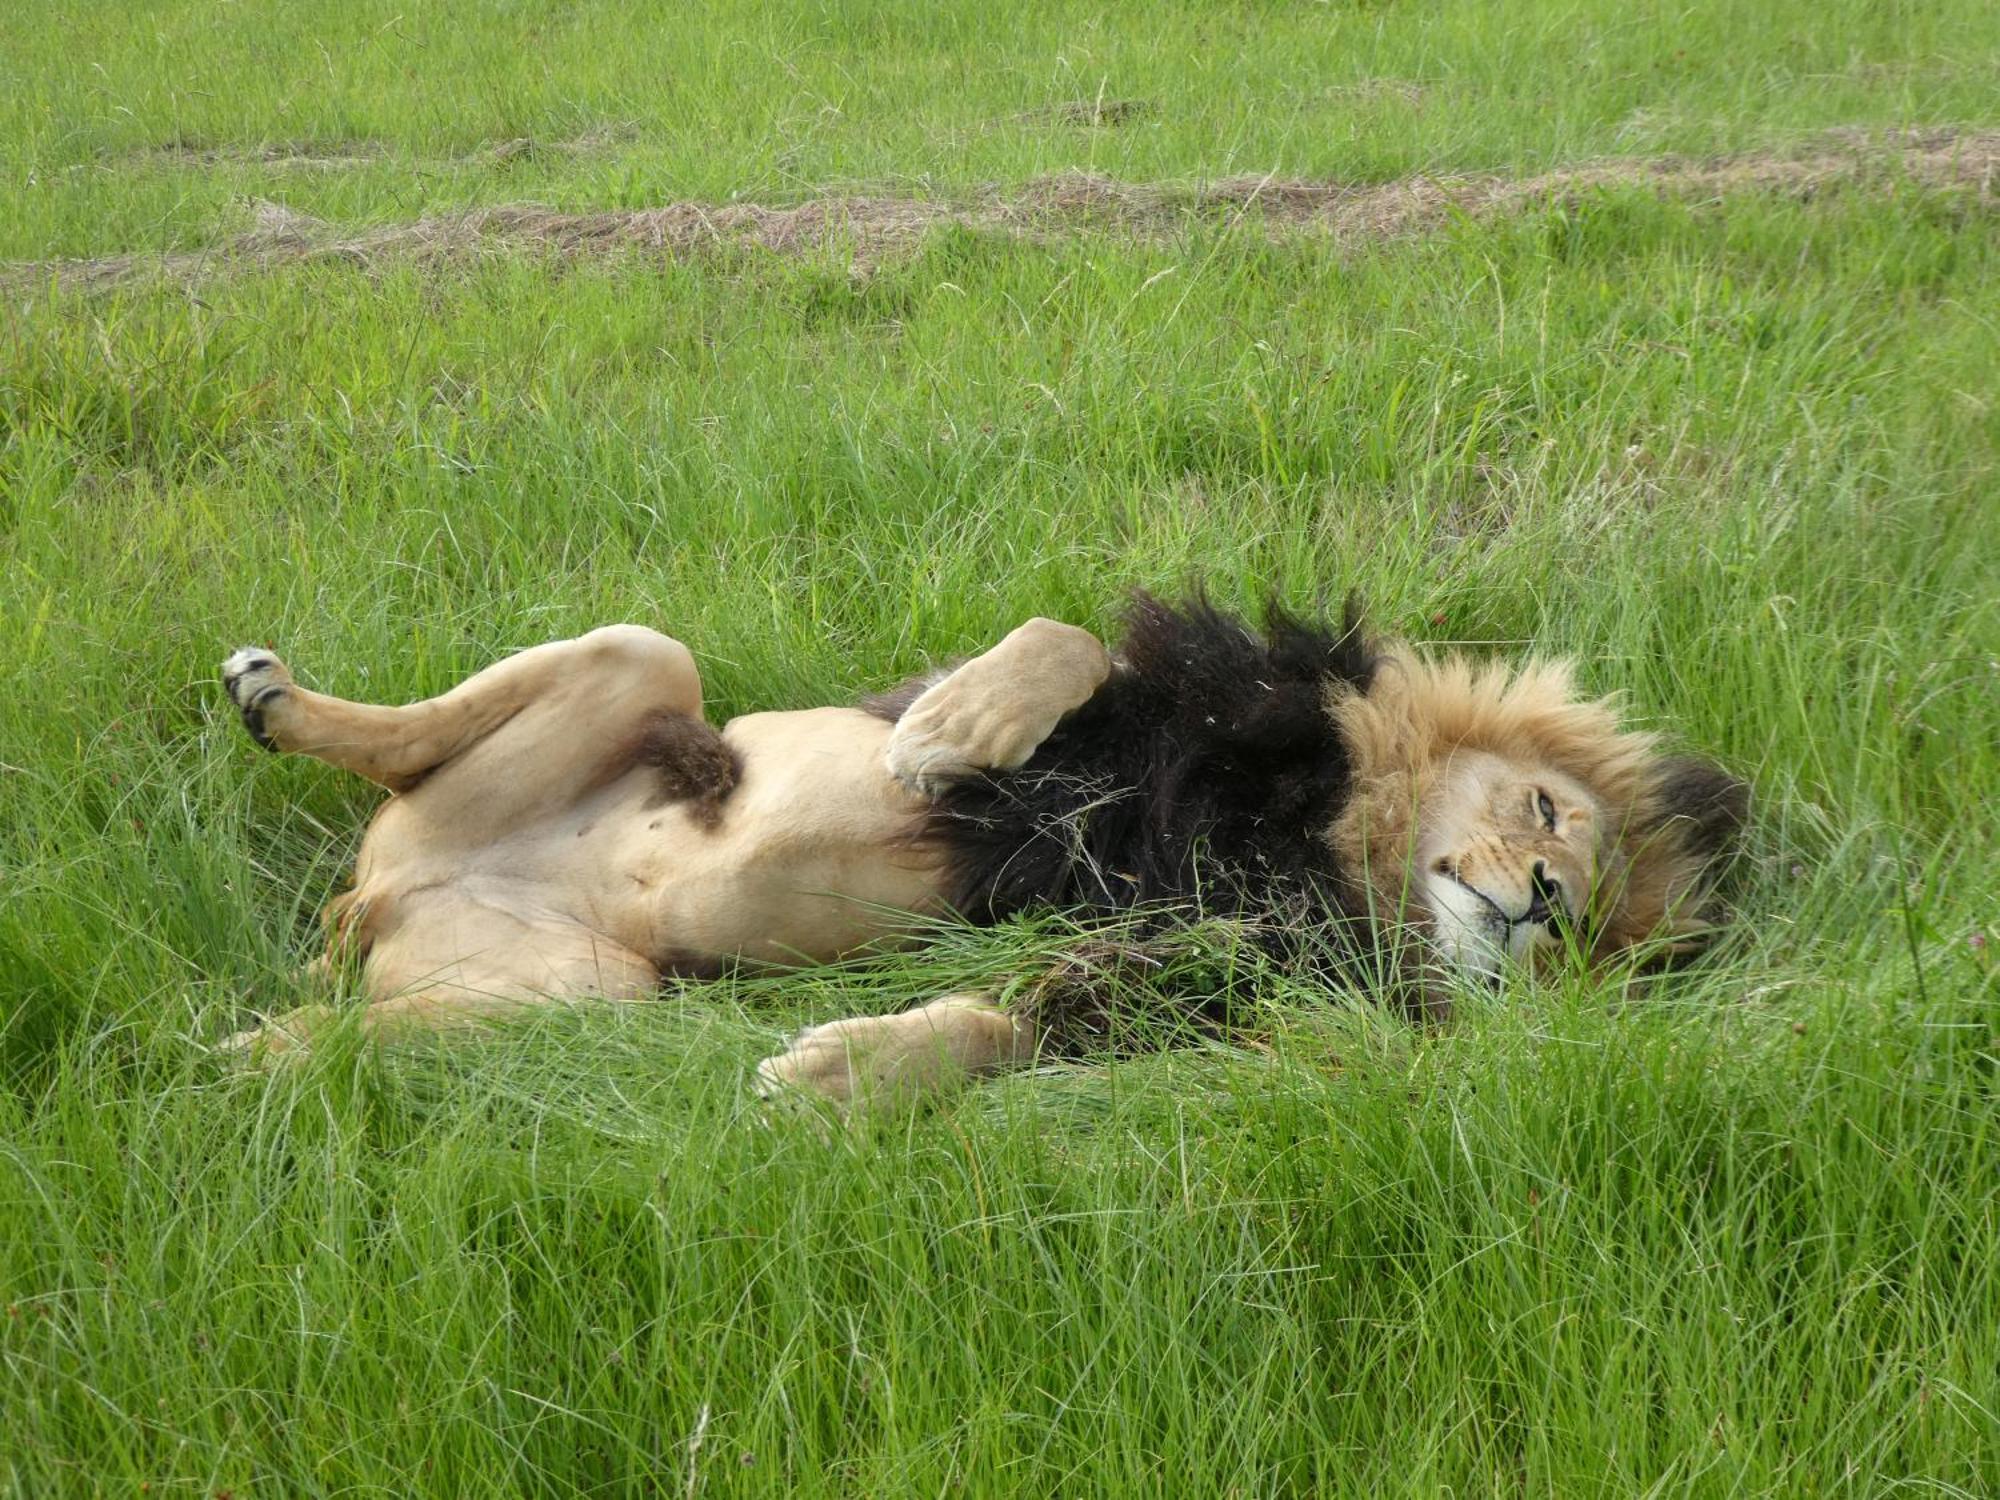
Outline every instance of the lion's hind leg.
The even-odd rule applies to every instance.
[[[442,695],[403,707],[352,702],[302,688],[275,653],[261,648],[239,649],[222,664],[221,678],[249,733],[266,749],[311,755],[397,791],[406,791],[443,764],[463,756],[523,714],[540,721],[550,732],[537,736],[540,761],[601,758],[602,738],[619,724],[634,723],[648,714],[671,713],[700,718],[700,675],[685,645],[642,626],[601,627],[580,637],[530,648],[495,663]]]
[[[469,899],[431,903],[405,931],[378,944],[369,961],[369,991],[381,997],[360,1009],[354,1021],[365,1036],[386,1040],[433,1033],[455,1032],[519,1017],[546,1006],[585,1000],[634,1001],[654,994],[661,976],[649,960],[572,922],[529,920]],[[226,1039],[217,1050],[260,1057],[302,1050],[349,1013],[326,1005],[308,1005]]]

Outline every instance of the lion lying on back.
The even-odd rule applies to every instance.
[[[1712,929],[1711,880],[1746,814],[1746,787],[1705,761],[1661,757],[1651,735],[1622,730],[1606,703],[1576,698],[1565,666],[1479,667],[1370,643],[1352,618],[1336,631],[1275,615],[1261,635],[1201,603],[1177,608],[1140,596],[1115,652],[1081,628],[1032,619],[984,654],[863,706],[752,714],[709,727],[693,658],[682,644],[641,626],[614,626],[510,656],[439,697],[405,707],[366,706],[304,690],[270,652],[239,650],[222,673],[250,733],[268,749],[313,755],[389,789],[361,844],[353,887],[329,911],[334,953],[360,962],[369,1030],[434,1029],[511,1014],[551,999],[644,999],[667,976],[832,960],[951,911],[987,923],[1036,906],[1174,920],[1191,910],[1257,918],[1263,930],[1348,954],[1424,1014],[1439,1014],[1451,973],[1491,980],[1569,949],[1591,960],[1690,951]],[[921,1089],[1089,1043],[1060,1017],[973,991],[898,1014],[815,1026],[758,1069],[763,1086],[810,1088],[833,1098]],[[230,1040],[261,1054],[302,1045],[333,1013],[313,1006]]]

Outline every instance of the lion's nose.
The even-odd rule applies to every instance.
[[[1545,862],[1537,860],[1533,865],[1530,874],[1530,889],[1531,897],[1528,909],[1521,920],[1546,925],[1552,923],[1560,913],[1561,884],[1558,880],[1549,876]]]

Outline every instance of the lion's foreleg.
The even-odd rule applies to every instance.
[[[1020,626],[989,651],[963,665],[922,694],[899,720],[886,751],[889,771],[906,784],[929,795],[951,780],[983,772],[1014,769],[1027,762],[1060,721],[1096,693],[1111,672],[1111,659],[1104,645],[1086,630],[1037,617]]]
[[[884,1017],[855,1017],[815,1026],[799,1034],[785,1051],[762,1061],[757,1070],[759,1091],[769,1097],[788,1089],[810,1090],[842,1104],[911,1102],[974,1078],[1030,1063],[1036,1052],[1036,1032],[1031,1021],[1002,1009],[985,996],[959,993],[908,1011]]]

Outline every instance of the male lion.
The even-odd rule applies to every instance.
[[[1174,921],[1192,910],[1239,915],[1300,951],[1350,953],[1435,1015],[1450,971],[1497,982],[1507,966],[1569,950],[1589,959],[1690,950],[1710,931],[1712,876],[1746,814],[1746,787],[1710,764],[1658,755],[1653,735],[1622,730],[1607,703],[1576,698],[1566,666],[1483,667],[1370,643],[1352,614],[1337,630],[1274,614],[1261,635],[1201,602],[1177,608],[1140,595],[1115,653],[1081,628],[1033,618],[984,654],[868,704],[743,715],[717,731],[703,720],[698,674],[687,647],[647,628],[619,625],[512,655],[441,696],[403,708],[356,704],[305,690],[269,651],[238,650],[221,673],[251,735],[269,749],[314,755],[390,790],[363,838],[353,887],[329,911],[333,950],[361,960],[369,1030],[444,1028],[567,997],[642,998],[666,976],[822,961],[910,934],[914,919],[954,912],[985,923],[1037,906]],[[761,1085],[830,1095],[908,1093],[1101,1041],[1103,1031],[1059,1013],[1056,984],[1009,1008],[992,993],[951,994],[905,1013],[815,1026],[759,1067]],[[330,1014],[312,1006],[231,1040],[258,1053],[300,1045]]]

